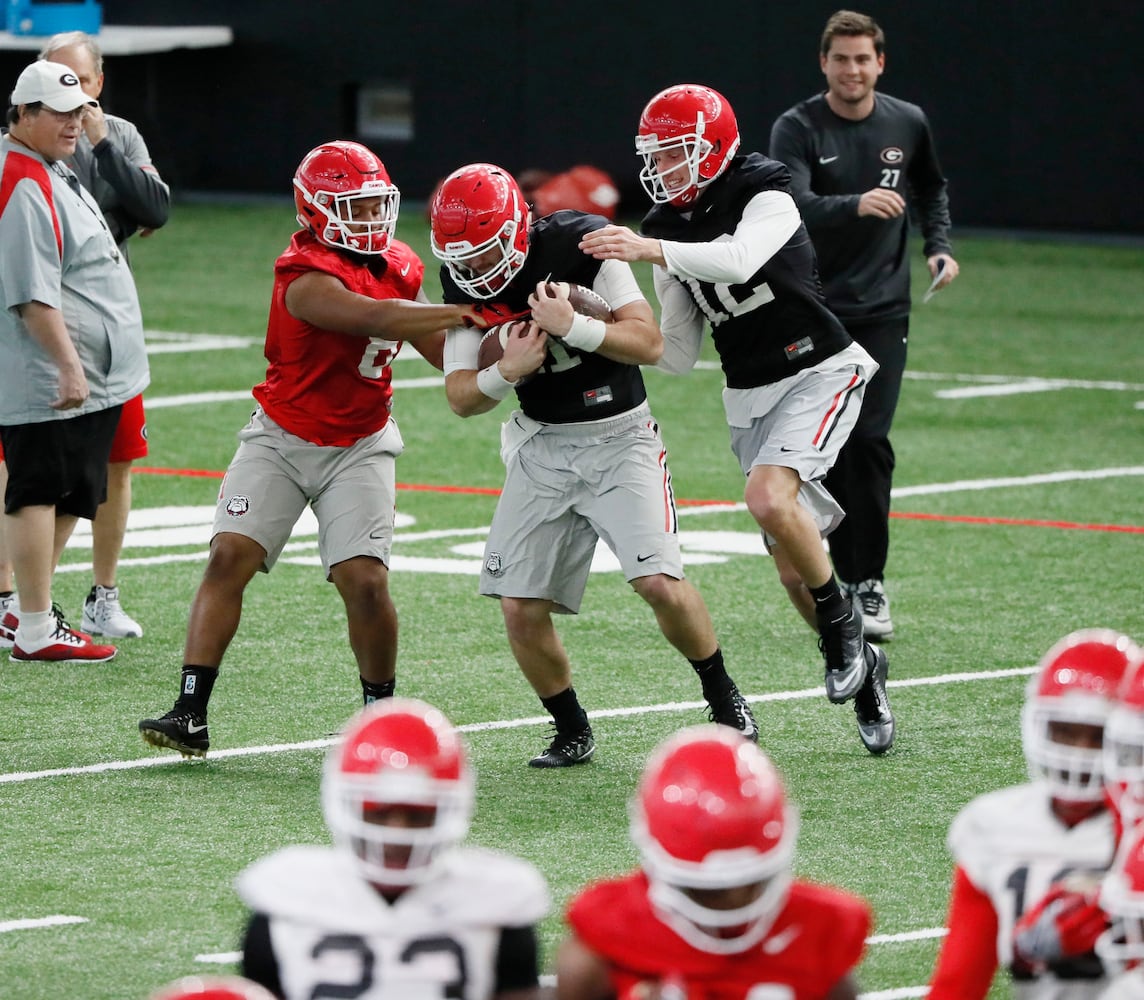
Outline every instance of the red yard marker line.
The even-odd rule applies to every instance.
[[[1075,522],[1033,519],[982,517],[962,515],[944,515],[924,513],[891,511],[890,517],[904,519],[1000,526],[1022,526],[1137,534],[1144,534],[1144,526],[1095,524]],[[497,496],[501,493],[501,489],[448,485],[397,483],[397,489],[408,491]],[[138,474],[162,475],[207,478],[222,478],[224,473],[220,471],[133,466],[132,472]],[[733,500],[691,499],[677,499],[677,504],[681,506],[703,506],[732,505],[739,502]]]
[[[1054,528],[1066,530],[1080,530],[1140,534],[1144,534],[1144,526],[1097,524],[1063,521],[1017,518],[978,517],[959,515],[942,515],[923,513],[901,512],[891,512],[890,516],[894,518],[1005,526],[1025,526]]]

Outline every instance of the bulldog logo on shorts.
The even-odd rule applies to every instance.
[[[502,574],[504,569],[501,555],[496,552],[492,552],[487,557],[485,563],[485,571],[490,575],[494,577],[498,577]]]
[[[225,510],[228,515],[232,517],[240,517],[248,512],[250,505],[249,499],[244,496],[234,496],[228,500],[225,506]]]

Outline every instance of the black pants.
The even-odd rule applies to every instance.
[[[880,368],[866,388],[858,420],[836,463],[826,477],[825,486],[846,512],[846,517],[829,538],[830,551],[837,576],[843,582],[856,583],[872,578],[883,579],[888,556],[890,496],[895,459],[889,436],[906,364],[909,316],[872,323],[845,323],[849,334],[879,363]]]

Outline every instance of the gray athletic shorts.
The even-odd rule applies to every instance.
[[[505,484],[490,527],[480,581],[481,595],[543,599],[553,601],[561,613],[578,613],[598,539],[602,539],[617,556],[628,580],[661,573],[682,580],[683,572],[672,483],[658,426],[646,403],[622,415],[605,420],[567,424],[542,424],[516,411],[502,427],[502,456],[507,468]]]
[[[268,552],[262,570],[268,573],[281,554],[301,513],[311,505],[319,525],[319,553],[327,580],[332,566],[355,556],[372,556],[389,565],[394,525],[395,499],[395,458],[404,450],[400,432],[392,417],[383,429],[347,447],[318,446],[283,430],[258,407],[239,436],[240,443],[222,482],[211,535],[232,531],[254,540]]]
[[[840,523],[845,514],[821,482],[835,461],[857,420],[865,387],[879,366],[862,347],[855,343],[816,366],[802,370],[774,384],[748,389],[724,389],[724,405],[731,436],[731,447],[745,475],[758,465],[787,467],[796,470],[802,482],[798,501],[810,512],[824,538]],[[769,548],[775,541],[764,533],[764,540]]]

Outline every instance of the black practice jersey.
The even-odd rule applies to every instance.
[[[548,337],[548,356],[541,370],[515,390],[524,414],[544,423],[564,423],[602,419],[631,410],[647,398],[640,367],[610,359],[596,352],[584,352],[567,346],[560,338]],[[563,209],[534,222],[529,232],[529,252],[523,267],[496,297],[496,301],[514,311],[528,309],[528,298],[541,280],[569,282],[592,288],[602,262],[583,254],[578,245],[582,235],[610,224],[604,217]],[[441,267],[441,280],[444,302],[452,304],[482,301],[460,291],[445,266]]]
[[[815,364],[847,347],[852,342],[841,323],[826,307],[812,244],[802,223],[786,244],[747,281],[734,286],[679,277],[708,321],[728,387],[739,389],[771,384]],[[775,190],[789,193],[790,176],[785,166],[758,153],[736,156],[723,175],[706,188],[692,211],[685,214],[669,204],[655,206],[642,221],[643,234],[670,241],[693,243],[712,242],[735,231],[748,202],[761,192]]]
[[[889,220],[856,214],[861,194],[879,186],[894,190],[904,197],[924,235],[924,255],[952,252],[948,236],[950,224],[946,181],[941,172],[929,123],[921,107],[884,94],[877,94],[873,112],[862,121],[850,121],[832,113],[823,93],[799,104],[784,113],[772,127],[770,154],[789,167],[794,195],[816,249],[827,301],[836,314],[845,320],[877,320],[909,314],[910,307],[908,246],[909,214]]]

